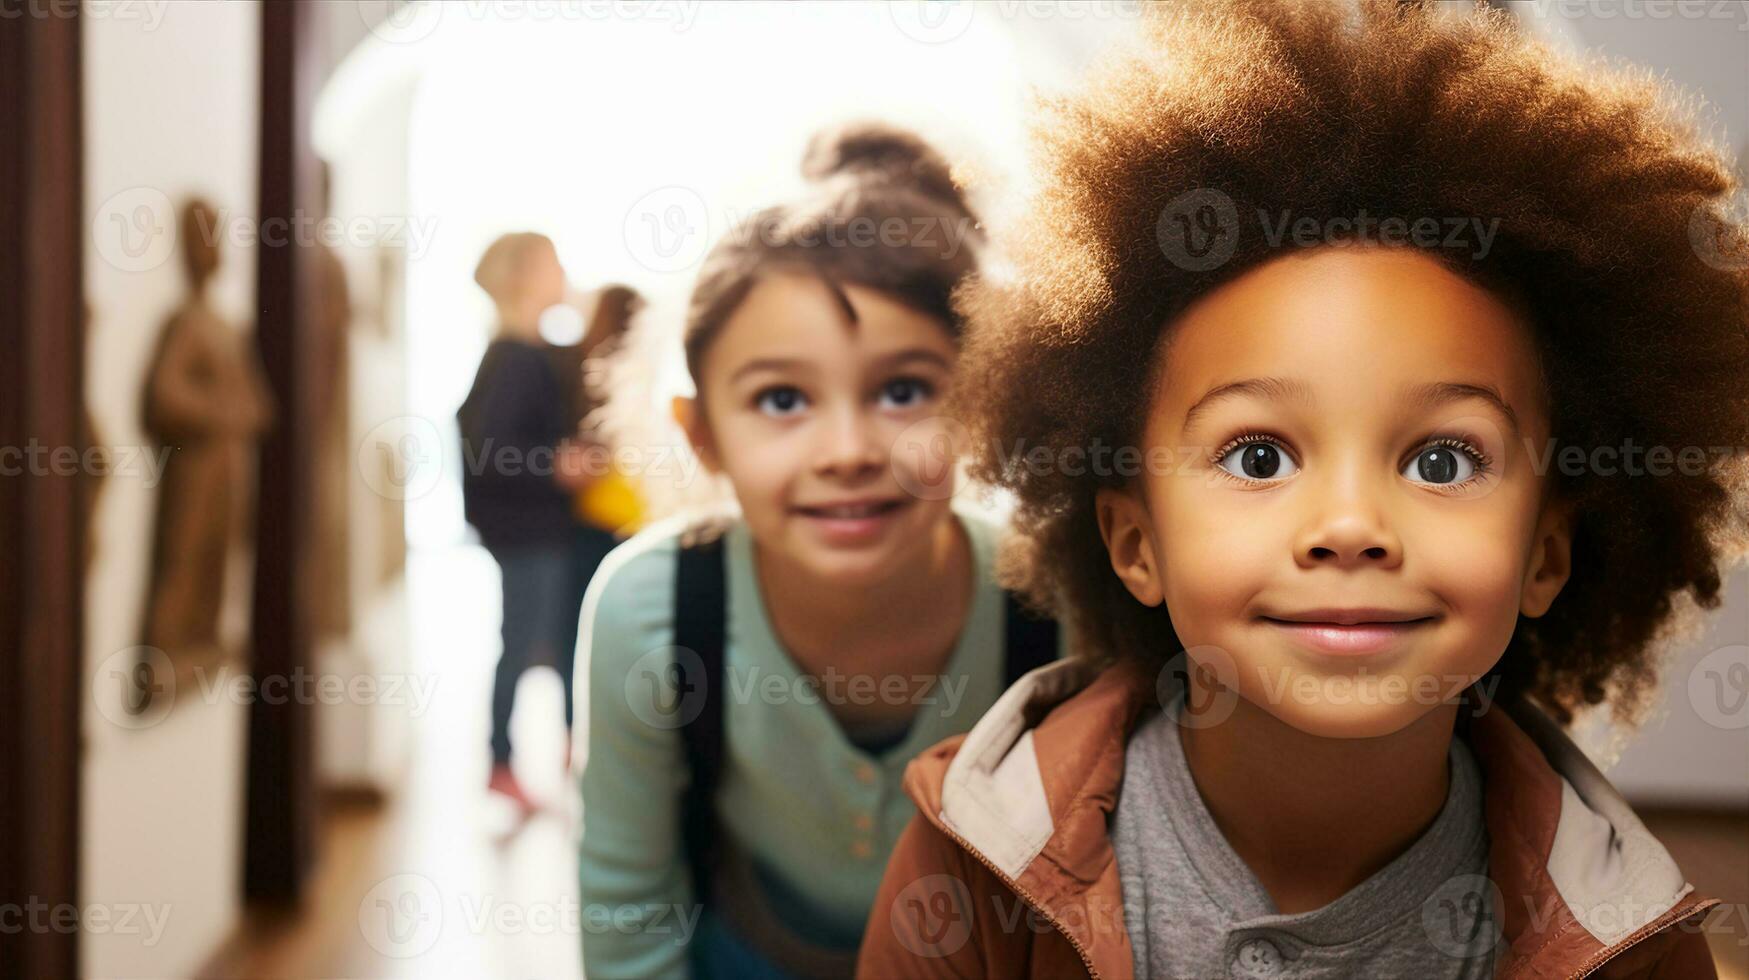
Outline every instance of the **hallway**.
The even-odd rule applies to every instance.
[[[580,976],[579,919],[573,838],[578,807],[564,791],[561,686],[552,671],[532,671],[522,679],[514,728],[519,774],[546,808],[518,827],[510,810],[485,794],[487,711],[498,625],[492,602],[499,576],[487,553],[475,546],[415,550],[409,555],[408,580],[413,609],[413,679],[432,683],[432,700],[416,720],[409,763],[394,798],[380,806],[357,800],[330,800],[318,868],[309,881],[303,916],[268,915],[251,918],[200,976],[215,978],[277,977],[562,978]]]
[[[860,119],[889,123],[941,145],[955,190],[975,204],[941,244],[980,252],[967,226],[995,232],[1031,209],[1033,100],[1073,89],[1113,47],[1143,35],[1143,3],[961,0],[723,3],[706,0],[229,0],[0,0],[0,388],[0,880],[26,897],[0,896],[0,978],[580,978],[588,938],[615,926],[579,905],[581,810],[556,671],[525,671],[512,724],[515,774],[540,806],[526,817],[489,787],[492,685],[500,646],[501,574],[463,497],[482,474],[543,480],[548,511],[597,532],[595,549],[699,500],[731,504],[732,477],[705,470],[671,409],[699,388],[686,336],[711,250],[755,234],[761,206],[819,190],[797,165],[817,133]],[[1720,605],[1663,665],[1661,698],[1638,733],[1620,735],[1602,711],[1582,716],[1573,738],[1665,845],[1697,890],[1722,900],[1704,926],[1722,980],[1749,980],[1749,565],[1726,570]],[[1742,171],[1749,162],[1749,3],[1657,7],[1644,17],[1599,15],[1588,3],[1490,2],[1555,49],[1623,59],[1705,98]],[[511,460],[466,455],[460,411],[507,327],[534,328],[560,386],[498,385],[565,411],[563,435]],[[558,273],[545,304],[515,318],[482,273],[496,242],[544,238]],[[586,444],[628,451],[602,483],[621,508],[536,467],[538,454]],[[660,790],[600,793],[593,836],[617,801],[643,831]],[[1173,206],[1126,209],[1152,262]],[[563,540],[547,526],[498,555],[538,549],[552,571]],[[595,357],[616,295],[627,357]],[[69,912],[71,924],[7,930],[22,907]],[[835,521],[875,520],[871,501],[831,496],[844,509]],[[1089,256],[1084,300],[1113,287]],[[785,384],[740,400],[760,412]],[[973,334],[954,314],[951,351]],[[829,596],[819,583],[774,595]],[[993,247],[997,277],[1019,267]],[[843,864],[805,879],[838,882]],[[760,773],[791,774],[758,755]]]

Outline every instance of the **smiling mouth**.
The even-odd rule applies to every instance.
[[[1406,636],[1436,621],[1434,616],[1347,622],[1289,619],[1262,616],[1261,620],[1320,653],[1335,655],[1363,655],[1379,652],[1395,645]]]
[[[903,506],[904,502],[900,500],[886,500],[882,501],[866,501],[820,506],[799,506],[794,508],[796,512],[805,516],[831,520],[857,520],[878,517],[894,512]]]

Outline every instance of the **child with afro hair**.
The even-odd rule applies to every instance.
[[[1662,653],[1720,601],[1721,572],[1745,547],[1743,447],[1749,430],[1749,234],[1729,204],[1738,184],[1726,159],[1697,134],[1692,110],[1647,73],[1561,54],[1488,5],[1230,1],[1151,9],[1140,51],[1112,61],[1085,91],[1052,101],[1037,131],[1044,173],[1038,199],[1003,236],[1014,274],[976,282],[959,296],[970,327],[958,394],[984,477],[1017,499],[1010,580],[1073,627],[1079,656],[1022,677],[974,728],[913,760],[904,783],[920,812],[895,849],[860,952],[862,976],[1714,977],[1701,922],[1711,907],[1563,729],[1591,705],[1633,722],[1651,701]]]

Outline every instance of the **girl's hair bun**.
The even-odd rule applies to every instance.
[[[822,182],[844,174],[864,182],[892,185],[896,188],[909,188],[933,198],[951,203],[956,209],[970,213],[970,208],[961,191],[953,181],[947,161],[938,151],[914,133],[884,123],[860,122],[822,130],[811,139],[801,164],[802,175],[811,181]]]
[[[812,272],[842,294],[842,284],[854,284],[883,293],[937,319],[957,342],[961,319],[951,303],[955,286],[977,271],[984,233],[966,198],[955,185],[946,159],[918,135],[889,125],[865,122],[829,128],[811,138],[800,169],[813,185],[800,199],[767,207],[750,219],[756,234],[723,236],[707,255],[692,293],[683,336],[688,368],[696,383],[704,351],[767,267],[783,266]]]

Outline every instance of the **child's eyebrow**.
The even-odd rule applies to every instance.
[[[1244,379],[1218,385],[1208,390],[1187,410],[1181,429],[1181,434],[1188,429],[1200,414],[1213,407],[1214,403],[1226,398],[1248,395],[1268,400],[1295,401],[1309,405],[1314,399],[1309,385],[1298,379],[1264,377]]]
[[[1405,396],[1410,403],[1423,411],[1449,402],[1473,398],[1488,402],[1505,418],[1517,436],[1521,433],[1516,413],[1493,385],[1463,382],[1430,382],[1406,387]]]
[[[1238,380],[1213,387],[1194,403],[1186,413],[1180,432],[1187,431],[1197,417],[1222,399],[1247,395],[1268,400],[1295,401],[1308,405],[1315,400],[1309,385],[1299,379],[1271,377]],[[1506,419],[1516,435],[1521,431],[1515,412],[1494,386],[1480,383],[1443,381],[1407,385],[1404,392],[1404,399],[1417,409],[1424,411],[1449,402],[1473,398],[1488,402]]]
[[[777,372],[806,369],[810,366],[809,362],[801,358],[766,357],[749,361],[735,370],[728,379],[730,383],[734,383],[746,375],[761,371],[770,371]]]
[[[926,362],[946,371],[951,371],[952,365],[948,359],[936,351],[925,348],[909,348],[883,356],[875,363],[878,370],[889,370],[916,361]]]
[[[946,371],[952,371],[952,363],[938,352],[924,348],[911,348],[884,355],[878,359],[875,365],[877,370],[889,370],[913,362],[926,362]],[[811,362],[803,358],[766,357],[756,359],[743,364],[730,375],[729,382],[734,383],[746,375],[762,371],[780,372],[787,371],[804,371],[811,368]]]

